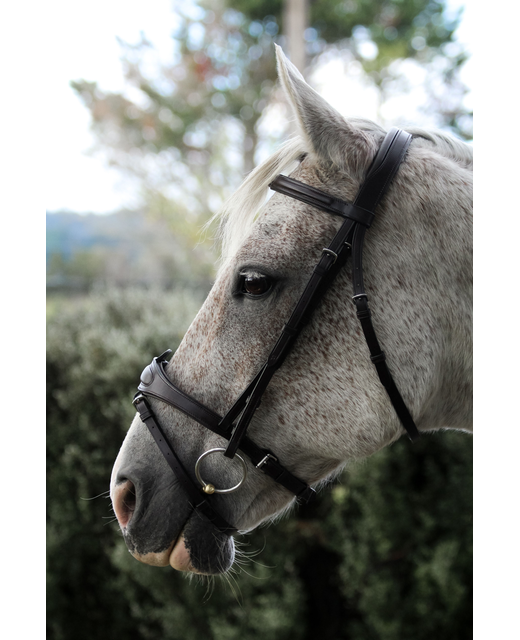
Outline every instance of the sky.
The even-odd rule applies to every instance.
[[[48,108],[47,146],[44,161],[51,170],[47,170],[44,188],[46,209],[50,211],[63,210],[82,212],[108,213],[124,206],[134,206],[139,202],[133,184],[116,169],[108,167],[102,155],[89,152],[94,146],[94,139],[89,129],[90,121],[89,113],[69,85],[70,80],[79,79],[97,81],[101,89],[116,91],[124,88],[117,37],[129,42],[137,41],[142,30],[167,60],[171,47],[172,13],[171,8],[172,0],[149,0],[145,3],[134,0],[91,0],[87,1],[49,0],[45,4],[49,12],[47,22],[50,27],[46,43],[48,59],[45,65],[45,89],[51,102]],[[374,118],[373,96],[369,89],[355,90],[353,80],[337,83],[336,68],[332,65],[321,73],[319,91],[334,105],[345,105],[345,95],[349,95],[349,106],[355,115],[362,113]],[[471,27],[472,11],[468,6],[458,36],[470,49],[473,35]],[[471,84],[471,64],[467,64],[466,83]],[[463,0],[450,0],[454,7],[464,5]]]

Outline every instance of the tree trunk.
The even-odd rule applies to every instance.
[[[306,58],[304,34],[309,25],[309,0],[285,0],[283,24],[284,34],[287,39],[287,54],[291,61],[299,70],[303,75],[307,62]]]
[[[244,123],[245,129],[243,147],[243,174],[246,175],[254,169],[255,165],[255,156],[258,140],[258,135],[256,131],[256,125],[258,121],[259,117],[255,117]]]

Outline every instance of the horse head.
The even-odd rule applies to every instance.
[[[341,218],[299,199],[278,192],[264,204],[269,185],[283,171],[295,181],[343,203],[353,202],[385,138],[385,130],[370,121],[345,119],[307,85],[295,67],[277,50],[279,76],[293,111],[299,134],[250,174],[222,211],[223,259],[213,288],[172,359],[144,372],[141,385],[162,372],[193,410],[182,411],[152,395],[147,401],[163,438],[184,467],[189,481],[211,493],[211,507],[238,532],[246,532],[286,511],[298,501],[294,492],[265,472],[264,461],[256,465],[239,453],[225,457],[229,439],[193,419],[199,405],[210,416],[224,416],[258,377],[259,367],[268,359],[325,250],[343,223]],[[398,388],[420,432],[446,428],[471,430],[471,198],[472,158],[469,147],[443,134],[408,128],[412,143],[376,208],[377,215],[366,236],[363,270],[377,332]],[[332,479],[349,461],[365,458],[403,435],[402,424],[374,368],[352,300],[352,264],[346,260],[308,319],[250,415],[247,437],[290,476],[313,488]],[[234,560],[234,536],[201,513],[177,476],[139,413],[134,419],[114,465],[110,497],[130,553],[145,563],[207,574],[226,572]],[[235,491],[218,493],[239,484]]]

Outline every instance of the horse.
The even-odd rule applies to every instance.
[[[145,390],[153,379],[156,391],[136,395],[137,412],[115,462],[110,483],[111,500],[128,550],[142,563],[207,575],[224,573],[234,564],[236,532],[243,534],[282,515],[337,476],[349,462],[366,458],[400,438],[406,430],[414,436],[441,429],[472,430],[472,147],[444,133],[408,127],[398,158],[370,215],[359,203],[359,193],[380,157],[389,136],[381,126],[365,119],[345,119],[306,83],[278,46],[276,52],[279,79],[291,107],[298,133],[249,174],[219,214],[222,256],[214,286],[172,358],[157,358],[144,370],[139,388]],[[290,345],[263,385],[264,362],[269,362],[312,279],[323,261],[335,262],[341,250],[348,252],[316,303],[306,315],[298,334],[286,337]],[[384,358],[382,351],[374,356],[357,302],[369,299],[372,328],[384,349],[388,371],[413,427],[408,426],[375,366]],[[327,244],[340,233],[349,215],[360,219],[348,223],[367,231],[362,267],[367,289],[353,296],[351,280],[361,261],[355,254],[356,233],[345,236],[338,245]]]

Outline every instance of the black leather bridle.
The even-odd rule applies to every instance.
[[[412,441],[419,437],[419,432],[395,384],[376,336],[363,282],[362,255],[364,237],[374,218],[376,208],[404,158],[413,136],[394,127],[386,136],[373,161],[353,203],[348,203],[286,176],[280,175],[269,185],[271,189],[345,219],[328,247],[323,249],[321,257],[292,313],[269,356],[257,374],[224,417],[219,415],[182,391],[170,382],[165,371],[169,350],[157,358],[143,371],[133,403],[190,500],[192,507],[205,515],[217,529],[227,534],[235,533],[237,529],[229,524],[215,509],[211,501],[211,494],[216,490],[213,486],[202,482],[202,487],[194,482],[169,444],[147,400],[152,397],[175,407],[202,425],[228,441],[227,448],[210,451],[222,451],[226,457],[233,458],[239,450],[250,458],[254,465],[305,502],[314,494],[314,490],[283,467],[272,452],[259,447],[247,435],[247,428],[273,375],[282,364],[310,315],[347,259],[352,254],[353,301],[369,348],[371,359],[401,422]]]

